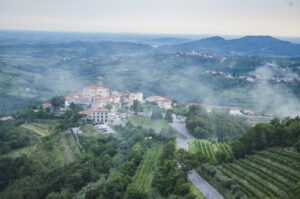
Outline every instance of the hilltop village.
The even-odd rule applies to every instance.
[[[166,97],[158,96],[151,96],[144,98],[143,92],[115,91],[111,90],[103,84],[103,77],[97,77],[97,85],[90,85],[83,87],[82,91],[69,94],[64,99],[64,107],[60,107],[60,114],[56,109],[56,114],[60,115],[72,105],[79,105],[84,109],[78,113],[85,116],[81,119],[84,121],[90,121],[94,123],[108,123],[106,122],[114,123],[117,118],[116,115],[120,115],[120,110],[124,109],[128,110],[133,107],[134,103],[142,104],[149,103],[155,105],[161,109],[168,110],[174,108],[177,104],[176,102]],[[192,102],[185,104],[186,109],[192,106],[200,106],[208,112],[212,112],[213,109],[219,110],[234,115],[247,115],[254,116],[255,112],[250,109],[242,109],[238,107],[207,105],[199,104]],[[53,112],[54,108],[51,103],[45,103],[42,105],[43,111],[49,109],[49,111]],[[152,113],[150,112],[138,112],[137,115],[144,117],[151,117]],[[3,121],[12,121],[15,119],[11,117],[2,117],[0,120]],[[178,118],[182,118],[172,113],[172,117],[174,121],[178,121]],[[252,126],[256,126],[256,123],[248,120],[244,121]]]
[[[173,101],[167,98],[158,96],[151,96],[143,100],[143,92],[132,92],[126,91],[122,92],[110,90],[107,86],[104,86],[102,77],[98,77],[97,81],[97,85],[93,85],[85,86],[81,92],[72,93],[65,97],[65,108],[69,107],[73,103],[82,105],[85,110],[79,113],[86,115],[86,120],[90,119],[94,122],[107,122],[112,119],[112,115],[119,109],[133,106],[135,100],[139,103],[150,102],[155,102],[159,107],[164,109],[168,109],[172,108]]]
[[[103,84],[103,77],[97,77],[97,85],[90,85],[83,87],[82,91],[69,94],[64,99],[64,109],[62,106],[60,110],[63,112],[69,108],[72,104],[79,105],[84,109],[78,113],[85,116],[81,119],[84,121],[90,121],[94,123],[100,123],[115,122],[116,115],[120,115],[119,110],[124,109],[128,109],[132,108],[135,102],[139,104],[151,103],[155,105],[161,109],[168,110],[173,108],[176,106],[176,102],[166,97],[158,96],[151,96],[144,98],[143,92],[115,91],[111,90]],[[255,115],[254,111],[250,109],[242,109],[238,107],[207,105],[198,104],[193,102],[191,102],[184,105],[188,108],[191,106],[200,106],[208,112],[210,112],[214,109],[226,112],[233,115]],[[51,103],[44,103],[41,107],[45,110],[49,109],[52,112],[54,108]],[[152,113],[142,112],[137,113],[137,115],[145,117],[150,117]],[[10,121],[15,118],[4,117],[0,119],[0,120],[5,121]],[[246,120],[245,122],[250,124],[255,127],[256,123]],[[172,117],[176,122],[178,118],[176,115],[172,113]]]

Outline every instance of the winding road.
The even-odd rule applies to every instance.
[[[180,148],[184,148],[182,149],[188,150],[188,143],[193,141],[194,140],[196,139],[191,135],[189,133],[186,128],[184,123],[173,123],[169,125],[171,126],[179,132],[184,138],[176,138],[177,147]]]
[[[207,199],[223,199],[223,197],[209,184],[193,170],[189,172],[188,177],[191,182],[200,190]],[[185,138],[176,138],[176,143],[178,148],[181,148],[185,150],[188,150],[188,143],[196,139],[191,135],[189,133],[186,128],[184,123],[173,123],[169,125],[171,126],[179,132]]]
[[[216,190],[201,177],[193,170],[189,172],[188,177],[191,182],[200,190],[207,199],[224,199]]]

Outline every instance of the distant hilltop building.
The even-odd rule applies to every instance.
[[[173,101],[171,99],[159,96],[151,96],[147,98],[146,97],[146,101],[151,102],[156,102],[159,107],[165,109],[171,109],[172,107],[172,105]]]
[[[143,101],[143,93],[139,92],[131,93],[127,91],[123,92],[113,91],[103,84],[103,77],[97,77],[97,85],[88,85],[83,88],[82,92],[72,93],[65,97],[65,106],[67,107],[71,105],[72,103],[76,104],[80,104],[84,106],[86,110],[93,112],[95,110],[104,110],[107,106],[111,106],[111,111],[115,111],[119,108],[124,107],[128,107],[132,106],[134,101],[136,100],[142,103]],[[92,116],[89,111],[89,116],[93,118],[93,121],[98,122],[103,122],[98,120],[98,118],[94,119],[94,115]],[[103,121],[104,123],[107,119]]]
[[[7,122],[14,122],[15,120],[13,117],[9,116],[7,117],[2,117],[1,116],[0,121]]]
[[[255,114],[253,110],[249,109],[244,109],[242,112],[241,109],[237,107],[223,106],[210,105],[210,106],[198,104],[196,103],[190,102],[186,104],[187,109],[188,108],[192,106],[200,106],[204,108],[207,112],[211,112],[214,109],[220,110],[226,112],[227,112],[234,115],[243,115],[241,114],[249,115],[253,115]]]
[[[53,110],[53,105],[49,103],[46,103],[42,105],[44,111],[45,110],[48,108],[51,110],[52,108]]]

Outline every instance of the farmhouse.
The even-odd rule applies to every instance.
[[[16,120],[12,117],[10,116],[6,117],[4,117],[0,118],[0,121],[7,122],[12,122]]]
[[[254,115],[254,111],[250,109],[244,109],[243,113],[244,111],[244,114],[249,115]]]
[[[188,108],[192,106],[198,106],[199,104],[191,102],[189,103],[187,103],[186,107]]]
[[[46,103],[42,105],[44,111],[45,110],[48,108],[51,109],[53,108],[52,104],[48,103]]]

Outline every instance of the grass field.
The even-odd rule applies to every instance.
[[[192,193],[196,196],[196,199],[205,199],[205,197],[202,193],[194,184],[190,183],[190,189]]]
[[[39,120],[29,123],[22,124],[21,127],[28,130],[33,133],[34,133],[39,136],[45,136],[49,134],[50,134],[51,130],[55,125],[57,121],[58,120]]]
[[[168,123],[164,120],[153,120],[150,118],[135,116],[131,116],[133,117],[130,117],[128,121],[129,121],[135,124],[143,126],[147,126],[150,127],[163,129],[164,128],[169,128],[169,127]]]
[[[70,134],[66,132],[60,132],[59,134],[52,136],[45,136],[39,140],[36,144],[17,150],[13,151],[7,155],[13,157],[18,157],[22,155],[27,155],[33,157],[38,160],[53,167],[57,167],[65,165],[72,163],[76,155],[84,152],[84,150],[79,142],[76,134]]]
[[[151,184],[153,177],[154,170],[156,166],[157,162],[159,156],[162,151],[163,146],[160,144],[153,144],[152,148],[147,151],[144,158],[142,163],[139,166],[135,176],[133,178],[133,182],[139,189],[144,191],[146,192],[150,192],[151,190]]]
[[[248,156],[244,159],[236,160],[232,163],[228,164],[224,164],[219,167],[222,172],[232,178],[242,187],[242,191],[250,198],[290,198],[290,190],[296,183],[300,181],[300,154],[276,148],[271,149],[260,152],[255,155]]]

